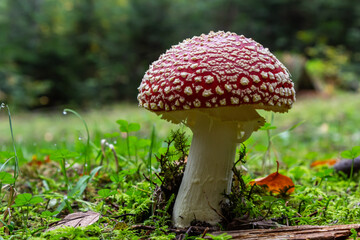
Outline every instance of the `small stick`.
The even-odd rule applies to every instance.
[[[202,238],[204,238],[207,233],[209,229],[208,226],[204,231],[201,237]]]

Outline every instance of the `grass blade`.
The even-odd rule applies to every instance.
[[[85,155],[84,168],[83,167],[84,171],[85,172],[89,173],[91,168],[90,163],[88,159],[90,144],[90,136],[89,132],[88,127],[85,121],[80,114],[75,111],[76,110],[68,109],[64,109],[63,112],[63,114],[67,114],[67,112],[73,113],[75,115],[82,121],[84,126],[86,130],[87,136],[87,143]]]
[[[6,108],[8,113],[9,123],[11,135],[14,152],[14,157],[15,155],[14,162],[15,162],[14,167],[14,178],[15,180],[13,186],[15,188],[16,179],[18,178],[19,173],[19,169],[18,158],[16,150],[14,137],[12,123],[10,110],[7,104],[2,103],[0,106],[0,109],[5,108]]]
[[[153,125],[151,135],[151,141],[148,155],[147,164],[148,172],[150,180],[152,180],[152,169],[151,165],[152,161],[152,157],[153,149],[155,141],[156,136],[155,135],[155,125]]]

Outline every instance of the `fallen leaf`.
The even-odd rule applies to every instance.
[[[41,160],[37,159],[37,156],[35,155],[33,155],[31,161],[27,163],[27,165],[32,166],[39,167],[46,163],[50,163],[51,162],[50,157],[49,155],[45,156],[44,159],[45,160]]]
[[[288,177],[279,173],[278,171],[279,167],[279,163],[277,162],[278,166],[277,171],[271,174],[266,177],[255,179],[256,180],[250,182],[249,184],[253,185],[255,184],[261,186],[266,186],[268,191],[274,193],[285,193],[290,194],[294,192],[294,186],[295,188],[293,181]]]
[[[90,225],[98,221],[100,216],[100,214],[92,211],[88,211],[86,212],[78,212],[70,214],[66,216],[61,220],[50,225],[52,226],[47,229],[47,231],[49,231],[54,230],[61,227],[65,227],[69,226],[74,227],[82,227]]]
[[[29,166],[38,166],[38,167],[42,165],[42,161],[40,160],[38,160],[36,155],[33,155],[31,161],[27,163]]]
[[[317,160],[312,163],[311,164],[310,166],[311,168],[319,166],[323,166],[327,165],[328,166],[332,166],[336,164],[339,160],[337,159],[329,159],[325,160]]]
[[[46,155],[44,158],[44,162],[47,163],[51,162],[50,157],[50,155]]]

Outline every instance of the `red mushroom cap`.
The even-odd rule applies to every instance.
[[[140,85],[138,98],[140,106],[160,114],[170,111],[209,108],[217,108],[229,106],[251,106],[256,109],[264,109],[279,112],[287,112],[295,100],[295,90],[288,71],[285,67],[269,50],[253,40],[233,33],[220,31],[187,39],[171,48],[156,61],[152,63],[149,69],[145,74]]]

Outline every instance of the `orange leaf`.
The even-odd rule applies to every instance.
[[[311,163],[310,167],[312,168],[318,166],[325,166],[323,165],[331,166],[335,165],[338,161],[338,159],[329,159],[325,160],[319,160],[315,161],[312,163]]]
[[[42,165],[42,161],[37,159],[37,156],[35,155],[33,155],[31,161],[27,163],[29,166],[40,166]]]
[[[277,172],[276,172],[267,176],[267,177],[255,179],[255,180],[248,183],[252,185],[256,184],[260,186],[267,186],[267,190],[270,192],[276,193],[285,192],[289,194],[290,194],[294,192],[294,184],[292,180],[288,177]]]
[[[44,162],[47,163],[51,162],[50,157],[50,155],[46,155],[44,158]]]
[[[262,186],[267,186],[267,190],[270,192],[277,193],[286,193],[290,194],[294,192],[294,186],[295,188],[293,181],[288,177],[279,173],[278,174],[279,167],[279,163],[280,162],[276,161],[277,165],[277,170],[276,172],[269,175],[267,177],[255,179],[255,180],[248,183],[252,185],[256,184]]]
[[[37,166],[39,167],[45,163],[49,163],[51,160],[50,161],[50,157],[49,155],[45,156],[44,160],[42,161],[43,160],[38,160],[37,157],[37,155],[33,155],[31,161],[27,163],[30,166]]]

